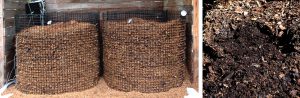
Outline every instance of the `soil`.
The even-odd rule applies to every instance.
[[[207,10],[205,14],[204,28],[204,65],[203,67],[204,81],[203,85],[204,89],[204,97],[227,97],[231,98],[240,97],[265,97],[269,98],[276,97],[300,97],[300,72],[299,74],[300,67],[299,38],[298,28],[299,12],[299,2],[275,1],[270,1],[258,0],[254,1],[248,0],[242,1],[231,1],[227,3],[217,4],[210,10]]]

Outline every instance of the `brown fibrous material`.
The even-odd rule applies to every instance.
[[[167,91],[172,88],[181,86],[184,80],[185,64],[185,27],[184,23],[180,20],[172,20],[164,23],[140,19],[141,18],[132,18],[130,22],[126,20],[122,21],[118,20],[110,21],[106,21],[104,24],[104,69],[104,78],[109,87],[119,90],[124,91],[137,91],[147,93],[151,93],[158,92]]]
[[[16,44],[17,66],[17,82],[16,89],[22,92],[32,94],[54,94],[84,90],[92,87],[96,85],[99,79],[99,58],[98,35],[96,25],[74,21],[70,21],[68,22],[63,22],[54,24],[47,26],[36,26],[25,29],[18,33],[16,37]]]

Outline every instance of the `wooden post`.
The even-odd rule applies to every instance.
[[[198,27],[199,23],[198,18],[199,20],[198,14],[199,16],[198,10],[199,12],[198,5],[199,7],[198,2],[198,0],[193,0],[193,24],[192,29],[193,27],[192,31],[193,39],[193,53],[192,51],[193,61],[192,70],[193,74],[192,79],[193,77],[193,86],[195,89],[199,89],[199,83],[198,85],[199,81],[199,75],[200,69],[199,71],[199,66],[203,66],[202,65],[198,65],[198,60],[199,54],[198,56],[199,50],[199,29]]]
[[[199,0],[164,0],[164,3],[165,9],[177,10],[182,9],[179,7],[183,7],[185,5],[193,5],[193,20],[192,33],[193,43],[191,48],[189,45],[188,50],[188,60],[189,58],[188,65],[188,69],[192,84],[192,87],[196,89],[198,89],[199,81],[199,69],[198,60],[199,46],[198,25],[199,25],[198,18],[199,12],[198,14],[199,8],[198,10],[199,4],[198,6]],[[191,45],[190,43],[187,44]],[[189,33],[190,35],[190,32]],[[191,51],[193,52],[190,52]]]
[[[5,74],[5,69],[4,71],[5,67],[5,52],[4,54],[5,50],[5,39],[4,34],[5,36],[4,27],[4,22],[3,20],[4,16],[3,12],[4,4],[4,0],[0,0],[0,9],[1,7],[0,14],[0,86],[2,87],[3,84],[5,80],[4,76]]]
[[[91,11],[97,11],[101,10],[101,11],[113,9],[130,9],[147,8],[151,8],[155,9],[162,8],[163,6],[163,0],[109,0],[111,1],[107,0],[45,0],[47,8],[47,12],[66,11],[80,11],[84,10]]]

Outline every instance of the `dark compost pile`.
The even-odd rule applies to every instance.
[[[132,20],[129,24],[127,20],[116,20],[106,21],[104,24],[104,31],[103,35],[104,39],[104,78],[109,87],[119,90],[124,91],[136,91],[148,93],[167,91],[172,88],[181,86],[184,80],[185,64],[185,25],[179,20],[174,20],[166,22],[158,22],[140,19],[141,18],[132,18]]]
[[[227,97],[231,98],[242,97],[265,97],[269,98],[274,97],[300,97],[300,46],[300,34],[299,30],[300,24],[300,6],[299,2],[279,1],[249,0],[233,1],[223,4],[215,5],[213,9],[206,11],[204,21],[204,64],[203,68],[204,80],[204,97]]]
[[[16,88],[22,92],[32,94],[53,94],[76,91],[84,90],[92,87],[96,85],[99,78],[99,57],[98,38],[98,34],[96,26],[92,24],[74,21],[67,22],[62,22],[54,24],[47,26],[36,26],[28,28],[23,30],[17,34],[16,39],[17,71],[17,83]]]

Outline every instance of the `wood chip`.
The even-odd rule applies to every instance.
[[[244,16],[248,16],[248,13],[250,12],[245,11],[244,14]]]
[[[299,73],[299,70],[296,68],[292,69],[292,71],[296,72],[294,73]]]
[[[260,65],[255,63],[254,63],[250,66],[258,67],[256,68],[260,67]]]
[[[276,23],[279,25],[280,25],[283,23],[281,22]]]
[[[281,31],[278,33],[278,37],[281,37],[284,33],[285,32]]]
[[[285,74],[281,73],[280,73],[279,77],[281,80],[284,76],[285,78]]]
[[[269,94],[265,97],[268,98],[272,98],[274,97],[270,94]]]
[[[251,18],[251,20],[255,21],[256,20],[258,19],[256,18]]]
[[[290,90],[290,94],[292,97],[296,97],[298,92],[297,90],[292,90],[291,92]]]
[[[215,72],[212,67],[212,66],[207,67],[209,68],[209,72],[211,73],[215,73]]]
[[[223,81],[229,80],[234,74],[234,72],[232,72],[224,78]]]
[[[287,28],[285,26],[281,25],[279,25],[279,27],[281,30],[285,30]]]
[[[243,12],[242,8],[238,6],[237,8],[236,6],[235,12],[237,13],[242,14]]]
[[[275,14],[274,17],[275,19],[279,20],[280,18],[281,17],[277,14]]]
[[[223,84],[224,87],[228,88],[229,87],[228,84]]]
[[[261,5],[259,1],[256,1],[256,2],[259,8],[260,6],[261,8]]]

